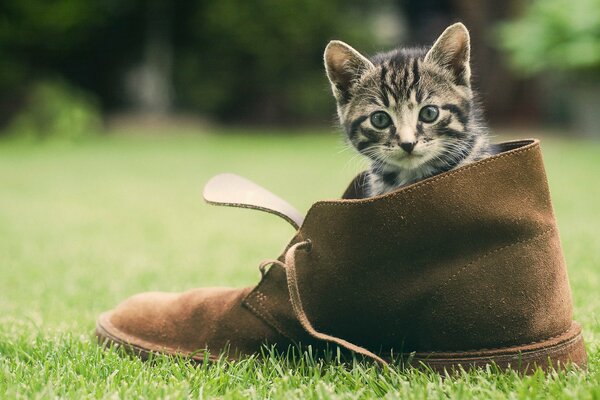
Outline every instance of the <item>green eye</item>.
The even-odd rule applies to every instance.
[[[429,105],[422,108],[419,113],[419,119],[424,122],[429,123],[433,122],[438,118],[439,114],[439,112],[438,107],[431,105]]]
[[[391,125],[391,118],[387,113],[380,111],[379,111],[372,113],[370,119],[371,123],[375,128],[382,129],[386,128]]]

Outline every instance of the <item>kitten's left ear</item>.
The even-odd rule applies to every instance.
[[[456,84],[470,86],[470,39],[468,29],[461,23],[455,23],[447,28],[439,37],[425,56],[425,61],[435,63],[452,71],[456,79]]]

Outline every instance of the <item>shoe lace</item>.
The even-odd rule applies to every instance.
[[[341,347],[369,358],[387,367],[388,363],[380,357],[363,347],[359,346],[341,338],[320,332],[315,329],[308,318],[304,309],[300,295],[296,271],[295,260],[297,250],[310,251],[312,245],[309,239],[292,245],[285,253],[284,262],[277,260],[265,260],[259,266],[262,275],[264,276],[266,272],[266,267],[273,264],[281,266],[284,270],[286,274],[287,285],[293,310],[297,319],[305,330],[308,333],[314,338],[336,344]]]

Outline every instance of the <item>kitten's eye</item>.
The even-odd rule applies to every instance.
[[[387,113],[380,111],[379,111],[372,113],[370,119],[371,123],[375,128],[382,129],[386,128],[391,125],[391,118]]]
[[[438,118],[439,112],[438,107],[431,105],[429,105],[422,108],[419,113],[419,119],[424,122],[429,123],[433,122]]]

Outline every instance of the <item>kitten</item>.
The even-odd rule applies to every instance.
[[[445,30],[430,49],[399,49],[376,55],[369,60],[348,45],[340,41],[331,41],[326,48],[324,56],[326,71],[336,100],[339,119],[352,145],[362,154],[370,159],[371,164],[367,177],[367,195],[372,196],[384,194],[406,185],[481,159],[491,154],[486,128],[481,119],[481,111],[475,102],[470,80],[470,45],[469,34],[464,24],[456,23]]]

